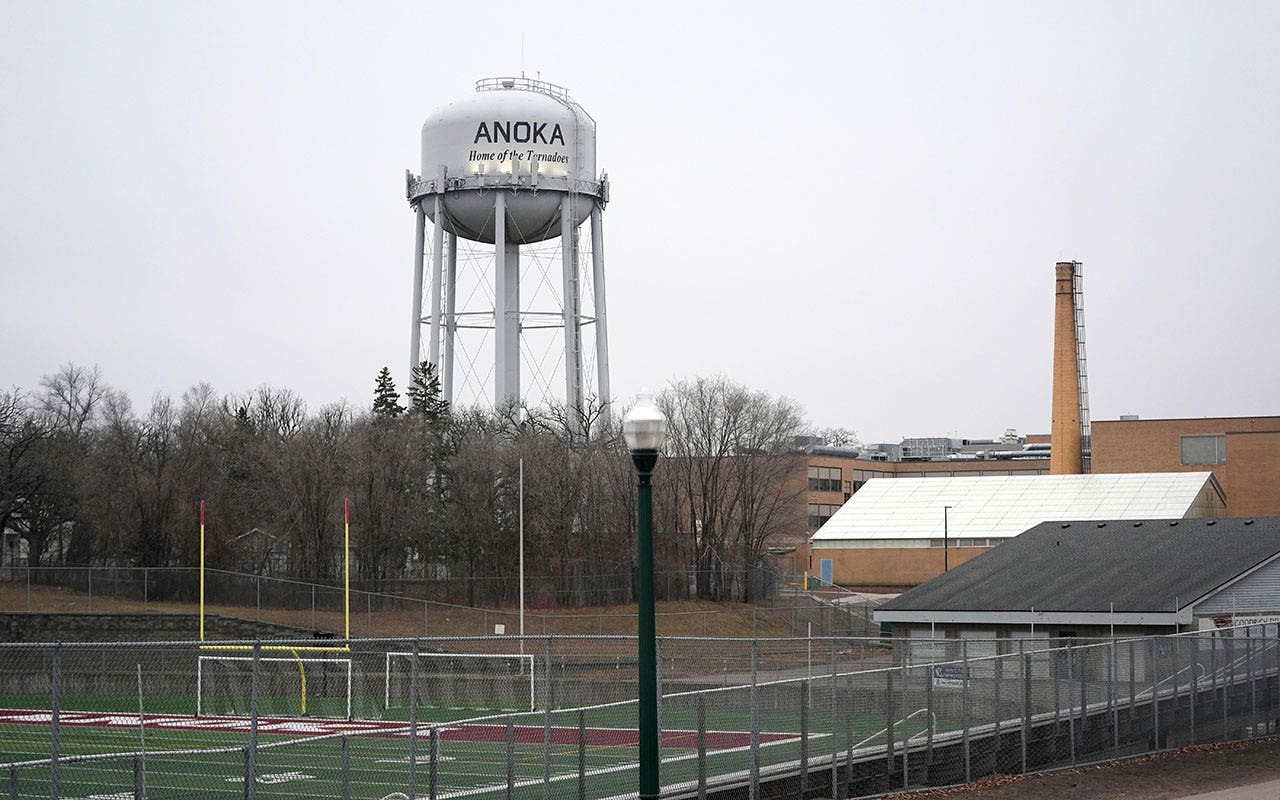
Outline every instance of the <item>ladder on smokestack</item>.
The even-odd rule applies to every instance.
[[[1073,272],[1073,301],[1077,350],[1078,382],[1078,399],[1080,415],[1082,458],[1082,471],[1086,474],[1091,473],[1091,429],[1086,359],[1085,330],[1083,311],[1082,263],[1076,261]]]

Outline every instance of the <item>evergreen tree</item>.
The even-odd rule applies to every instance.
[[[406,411],[404,407],[400,405],[400,396],[396,389],[388,368],[384,366],[378,374],[376,381],[373,408],[374,416],[381,419],[389,419],[397,417]]]
[[[449,413],[449,404],[441,396],[441,386],[435,365],[426,360],[413,369],[410,386],[408,392],[412,410],[423,415],[429,424],[437,424]]]

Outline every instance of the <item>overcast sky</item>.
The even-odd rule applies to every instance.
[[[1053,3],[451,3],[3,3],[0,66],[0,385],[31,387],[65,361],[96,365],[139,405],[205,379],[221,392],[242,392],[263,383],[294,388],[314,407],[343,399],[367,405],[378,368],[389,364],[399,379],[406,359],[414,224],[404,197],[404,169],[418,171],[420,123],[434,108],[471,92],[476,78],[520,72],[522,32],[527,73],[567,86],[598,122],[598,163],[613,183],[605,221],[614,392],[620,399],[678,376],[717,374],[800,401],[815,424],[849,426],[871,441],[923,435],[994,436],[1006,429],[1048,431],[1054,261],[1082,260],[1093,418],[1280,414],[1280,3]]]

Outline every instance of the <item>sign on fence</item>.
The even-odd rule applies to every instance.
[[[934,688],[964,688],[966,684],[965,666],[961,665],[933,665],[932,679]]]

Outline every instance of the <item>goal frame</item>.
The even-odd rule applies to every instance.
[[[305,664],[336,664],[345,666],[346,680],[346,708],[345,719],[352,720],[353,684],[353,662],[351,658],[308,658],[296,655],[292,657],[260,657],[255,660],[262,662],[292,663],[298,668],[300,677],[300,707],[302,716],[307,716],[307,679],[305,669]],[[254,662],[255,658],[251,656],[202,654],[197,655],[197,669],[196,717],[203,716],[203,674],[205,661],[221,661]]]
[[[529,711],[536,711],[536,656],[529,654],[486,654],[464,653],[418,652],[416,657],[424,659],[492,659],[515,660],[522,663],[527,662],[529,681]],[[390,710],[390,690],[391,664],[393,656],[411,658],[416,654],[411,651],[388,651],[385,655],[384,680],[384,711]]]

